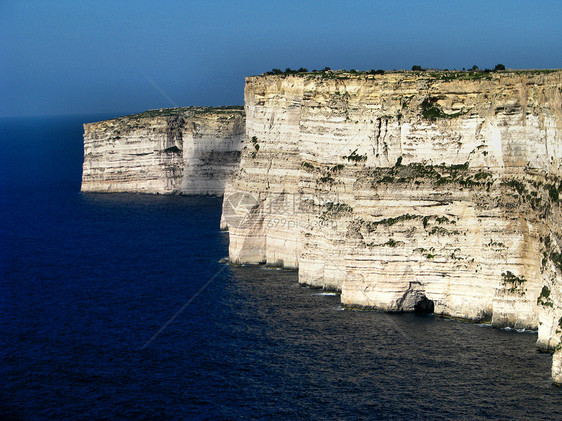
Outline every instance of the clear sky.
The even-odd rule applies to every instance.
[[[562,68],[562,0],[475,0],[467,1],[443,0],[289,1],[218,1],[208,0],[160,1],[0,0],[0,116],[95,113],[131,113],[153,108],[194,105],[226,105],[243,103],[244,76],[261,73],[276,68],[293,67],[348,69],[409,69],[415,64],[434,68],[492,67],[500,62],[510,68]]]

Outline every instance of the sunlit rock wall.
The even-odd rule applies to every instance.
[[[82,182],[82,192],[124,192],[201,194],[223,195],[225,179],[239,166],[241,144],[244,136],[244,111],[238,108],[190,108],[154,110],[139,114],[84,125],[84,158]]]
[[[436,314],[491,321],[494,325],[539,329],[539,346],[553,349],[560,341],[562,219],[560,213],[562,138],[562,72],[523,71],[494,73],[401,72],[373,75],[337,73],[261,76],[246,78],[246,139],[239,170],[226,186],[222,225],[230,231],[230,259],[236,263],[262,263],[299,269],[300,283],[341,291],[343,305],[372,307],[389,311],[412,311],[422,299],[432,300]]]

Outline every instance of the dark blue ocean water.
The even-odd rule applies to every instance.
[[[81,123],[95,117],[0,120],[0,419],[479,419],[562,419],[562,390],[550,384],[551,356],[535,351],[535,333],[519,333],[438,318],[341,310],[338,297],[297,285],[297,273],[258,267],[227,267],[218,261],[227,255],[227,237],[218,230],[221,200],[212,198],[84,194],[79,193],[82,155]],[[211,278],[215,278],[146,348],[142,346]]]

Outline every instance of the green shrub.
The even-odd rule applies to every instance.
[[[341,157],[344,159],[355,162],[359,162],[366,161],[367,159],[367,155],[358,155],[357,153],[357,149],[353,151],[352,151],[350,155]]]
[[[436,120],[437,118],[441,118],[445,115],[436,103],[438,99],[429,97],[425,98],[421,105],[422,107],[422,114],[424,118],[431,120]]]
[[[537,304],[540,305],[546,306],[553,307],[553,303],[549,300],[550,294],[551,293],[549,288],[545,285],[543,287],[539,296],[537,299]]]
[[[451,235],[452,233],[448,230],[442,227],[438,226],[434,226],[429,232],[428,234],[431,235]]]
[[[256,152],[259,151],[260,147],[258,143],[258,138],[256,136],[252,136],[251,141],[255,148]]]
[[[557,252],[552,252],[550,255],[551,260],[554,262],[558,269],[562,271],[562,254]]]
[[[547,185],[548,191],[550,197],[553,202],[557,203],[559,199],[559,191],[557,187],[553,184],[551,185]]]
[[[515,190],[520,194],[518,195],[524,195],[526,192],[526,187],[523,183],[519,181],[514,179],[509,179],[511,180],[504,181],[500,184],[507,186]]]
[[[504,273],[502,273],[503,285],[506,287],[508,292],[513,293],[517,293],[521,295],[526,294],[522,288],[522,284],[526,282],[526,279],[523,277],[519,277],[515,275],[512,272],[508,271]]]
[[[421,103],[422,109],[422,114],[424,118],[428,119],[433,121],[439,118],[443,118],[450,119],[455,118],[464,114],[463,112],[454,113],[452,114],[448,114],[444,113],[437,103],[438,99],[436,98],[428,97]]]
[[[482,172],[477,173],[474,177],[476,180],[480,180],[485,179],[493,176],[492,175],[491,173],[480,171]]]
[[[502,273],[503,282],[505,283],[509,283],[516,284],[516,283],[520,284],[526,282],[526,279],[523,277],[518,277],[511,272],[512,271],[507,271],[504,273]]]
[[[383,246],[393,247],[393,248],[403,244],[403,242],[394,240],[395,239],[390,238]]]
[[[397,217],[391,218],[387,218],[382,220],[376,221],[369,223],[369,226],[373,226],[373,227],[380,224],[381,225],[390,226],[395,224],[399,222],[417,219],[421,216],[417,215],[405,214]]]
[[[308,169],[314,170],[318,169],[315,166],[307,162],[302,162],[301,166]]]
[[[328,212],[332,212],[330,213],[337,214],[343,212],[349,213],[353,212],[353,208],[347,204],[343,203],[337,203],[329,202],[325,204],[326,210]]]

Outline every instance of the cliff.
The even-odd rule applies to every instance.
[[[139,114],[84,125],[84,163],[81,189],[85,192],[128,192],[200,194],[223,195],[225,179],[238,167],[242,140],[244,135],[244,111],[239,107],[207,108],[185,108],[154,110]]]
[[[231,260],[236,263],[261,263],[299,269],[300,283],[341,291],[342,304],[391,311],[434,310],[435,314],[490,322],[496,326],[538,329],[538,346],[547,349],[559,348],[562,325],[562,223],[559,198],[562,188],[562,71],[525,71],[493,73],[408,72],[367,75],[332,72],[313,74],[258,76],[245,79],[246,140],[239,169],[226,185],[222,225],[229,230]],[[562,382],[562,353],[554,353],[553,380]]]

